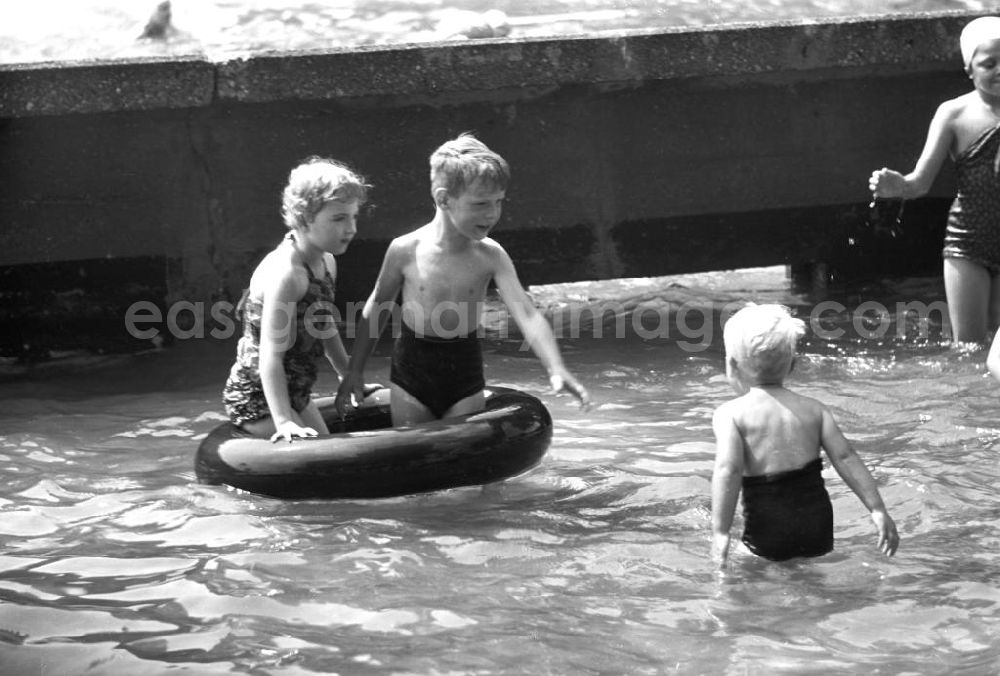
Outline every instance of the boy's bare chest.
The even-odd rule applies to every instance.
[[[458,301],[480,301],[492,276],[492,271],[483,256],[467,253],[457,255],[445,252],[425,252],[417,254],[405,274],[405,285],[413,296],[418,296],[422,298],[443,299]]]

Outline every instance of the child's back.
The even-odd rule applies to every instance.
[[[746,394],[720,407],[714,419],[714,428],[727,449],[717,463],[720,478],[730,473],[728,484],[742,491],[744,520],[743,542],[755,555],[778,561],[792,558],[821,556],[833,550],[833,510],[821,473],[822,467],[820,456],[823,406],[814,400],[794,393],[780,386],[752,387]],[[738,461],[734,457],[735,453],[743,456]]]
[[[722,408],[733,420],[741,435],[744,445],[744,475],[760,475],[796,469],[819,457],[823,407],[818,401],[798,394],[779,386],[753,388],[744,395],[726,404]]]
[[[742,491],[745,523],[743,541],[754,554],[774,560],[823,555],[833,549],[833,511],[821,473],[820,449],[825,450],[835,469],[870,511],[879,535],[879,548],[890,556],[898,545],[898,535],[871,476],[838,427],[830,411],[819,401],[784,389],[783,382],[794,366],[797,339],[804,333],[804,323],[791,317],[787,309],[776,305],[749,306],[736,313],[724,326],[727,377],[741,397],[719,406],[712,419],[716,442],[716,458],[712,484],[713,548],[716,559],[724,563],[728,555],[731,528],[738,497]]]

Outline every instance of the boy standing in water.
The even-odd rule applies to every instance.
[[[836,470],[869,510],[878,534],[878,548],[891,557],[898,547],[899,537],[894,522],[888,514],[872,476],[839,429],[829,410],[821,402],[786,390],[782,383],[793,368],[797,341],[805,332],[804,324],[781,305],[749,305],[732,316],[724,327],[727,378],[740,397],[718,407],[712,420],[716,441],[716,458],[712,482],[713,558],[724,566],[730,547],[730,532],[738,496],[742,486],[745,523],[743,542],[754,554],[772,560],[820,556],[833,550],[833,517],[832,506],[821,475],[820,448],[824,449]]]
[[[362,371],[387,318],[387,311],[401,291],[402,320],[391,363],[391,406],[393,425],[400,426],[471,413],[485,407],[483,361],[478,329],[488,285],[492,280],[528,342],[548,372],[553,391],[570,391],[585,407],[590,403],[587,391],[565,367],[551,328],[524,291],[508,253],[488,235],[498,222],[509,179],[509,169],[505,160],[469,133],[441,145],[430,157],[430,175],[435,214],[431,222],[391,241],[374,288],[365,306],[348,373],[338,389],[337,408],[342,412],[352,397],[362,400]]]

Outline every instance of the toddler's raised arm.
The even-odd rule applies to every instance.
[[[898,548],[899,538],[896,526],[887,511],[874,479],[865,465],[844,436],[829,410],[823,407],[821,443],[836,470],[869,511],[878,534],[878,548],[887,555],[892,556]]]

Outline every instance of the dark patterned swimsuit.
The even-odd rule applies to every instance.
[[[987,130],[955,159],[957,194],[949,213],[943,252],[944,258],[963,258],[984,266],[993,275],[1000,273],[1000,124]]]
[[[324,353],[322,342],[316,338],[317,333],[332,328],[333,317],[334,281],[327,269],[322,280],[316,278],[309,267],[305,265],[308,276],[308,289],[303,297],[296,305],[296,324],[295,343],[284,353],[283,362],[291,404],[295,411],[300,412],[309,404],[313,385],[317,378],[317,361]],[[238,343],[236,361],[232,367],[223,392],[223,399],[227,413],[234,424],[239,425],[266,417],[270,414],[260,377],[259,360],[261,321],[263,299],[251,296],[247,288],[236,309],[236,315],[243,320],[243,334]]]

